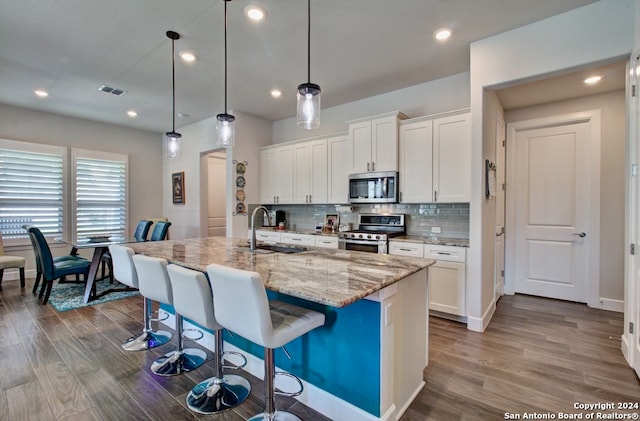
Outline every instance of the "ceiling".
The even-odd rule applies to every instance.
[[[175,45],[176,51],[189,50],[197,55],[197,61],[189,65],[176,58],[176,112],[188,115],[176,119],[177,128],[224,112],[224,17],[222,0],[112,0],[108,1],[90,0],[4,0],[0,17],[0,103],[160,132],[171,130],[171,43],[164,33],[171,29],[182,35]],[[342,104],[469,70],[469,46],[471,42],[594,2],[590,0],[314,0],[311,4],[311,81],[322,86],[322,108]],[[296,85],[307,81],[307,3],[303,0],[235,0],[228,3],[228,107],[272,121],[295,116]],[[243,11],[249,4],[260,4],[267,12],[267,18],[259,23],[247,20]],[[433,40],[433,32],[442,26],[454,29],[452,38],[443,43]],[[102,84],[128,91],[125,95],[117,96],[98,91]],[[41,100],[32,93],[36,89],[46,89],[50,96]],[[283,91],[282,97],[274,100],[269,93],[274,87]],[[129,118],[125,112],[130,109],[136,110],[139,117]]]

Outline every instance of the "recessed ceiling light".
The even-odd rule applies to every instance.
[[[34,94],[40,98],[45,98],[49,96],[48,92],[44,90],[34,90]]]
[[[278,89],[272,89],[270,93],[273,98],[278,98],[282,96],[282,91],[281,91]]]
[[[138,116],[138,113],[134,110],[129,110],[128,109],[127,114],[130,118],[134,118]]]
[[[447,40],[452,34],[452,30],[449,28],[442,28],[437,30],[436,30],[433,35],[436,40],[441,41]]]
[[[249,5],[251,6],[247,6],[244,10],[246,16],[250,19],[254,21],[259,21],[263,20],[266,16],[266,11],[262,8],[256,5]]]
[[[599,82],[602,78],[602,77],[597,75],[595,76],[591,76],[584,80],[584,83],[589,84],[594,84]]]
[[[179,52],[179,55],[184,62],[191,63],[195,61],[197,57],[196,56],[196,55],[188,51],[183,51]]]

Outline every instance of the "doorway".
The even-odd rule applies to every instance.
[[[226,163],[227,155],[225,150],[210,153],[206,155],[207,167],[207,236],[226,236],[226,220],[227,188]]]
[[[509,175],[513,189],[508,196],[512,230],[507,240],[514,248],[514,266],[509,288],[515,292],[586,303],[598,300],[599,270],[600,142],[600,111],[595,111],[524,121],[508,125]]]

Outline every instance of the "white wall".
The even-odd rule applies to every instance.
[[[596,109],[601,110],[601,152],[600,215],[601,219],[600,242],[600,298],[621,302],[624,298],[624,248],[625,160],[626,143],[625,128],[625,91],[616,91],[598,95],[507,111],[504,118],[508,123]]]
[[[0,104],[0,137],[8,139],[38,143],[83,148],[108,152],[129,154],[129,172],[130,176],[129,193],[129,228],[131,232],[139,219],[160,216],[162,212],[162,185],[160,181],[162,160],[159,134],[115,125],[97,122]],[[24,255],[27,259],[27,271],[34,268],[33,252],[29,249],[14,253]],[[52,251],[55,255],[69,253],[68,247],[52,247]]]
[[[440,79],[333,107],[321,109],[321,127],[316,130],[307,130],[297,127],[295,117],[274,122],[272,135],[274,144],[289,141],[331,134],[348,130],[346,121],[397,110],[401,111],[410,118],[450,111],[469,107],[469,73],[465,72]]]
[[[178,130],[182,135],[180,157],[175,159],[163,158],[162,184],[164,193],[162,202],[163,214],[172,222],[171,239],[179,239],[204,236],[201,225],[202,215],[205,211],[207,194],[204,183],[201,187],[200,176],[201,156],[215,150],[216,130],[216,117],[211,118],[183,127]],[[246,184],[245,188],[246,198],[245,203],[255,203],[259,202],[260,147],[271,143],[271,122],[241,112],[232,112],[236,117],[236,134],[235,147],[227,152],[227,237],[247,238],[247,215],[231,215],[235,209],[235,183],[236,179],[235,168],[232,163],[234,159],[242,162],[247,160]],[[171,173],[185,171],[185,204],[173,204],[171,192]]]
[[[494,228],[492,222],[496,204],[483,200],[483,160],[493,155],[495,148],[492,139],[483,140],[484,98],[484,88],[506,86],[586,66],[592,64],[628,56],[633,46],[637,0],[602,0],[596,3],[507,32],[475,42],[471,44],[471,65],[472,155],[472,180],[472,192],[470,226],[470,248],[468,258],[468,328],[482,332],[489,322],[493,305],[493,288],[488,286],[493,280],[492,268],[494,259],[493,244]]]

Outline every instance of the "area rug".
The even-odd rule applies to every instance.
[[[121,299],[139,295],[138,291],[111,292],[99,298],[88,303],[84,303],[83,299],[85,286],[82,284],[74,284],[70,283],[62,284],[56,283],[53,286],[48,302],[51,305],[59,312],[66,311],[93,305]],[[96,282],[98,294],[108,289],[126,287],[118,283],[110,284],[106,281]]]

